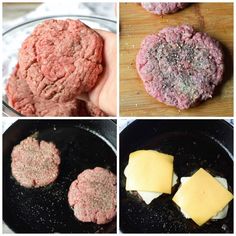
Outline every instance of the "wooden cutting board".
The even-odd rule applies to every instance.
[[[157,16],[146,11],[137,3],[120,3],[120,115],[123,116],[233,116],[233,3],[193,3],[185,9],[174,14],[162,16]],[[156,33],[164,27],[180,25],[183,24],[188,24],[193,26],[196,30],[206,32],[211,36],[220,41],[224,47],[226,68],[224,76],[224,82],[218,88],[214,97],[196,107],[187,110],[181,111],[173,107],[168,106],[159,102],[147,94],[143,86],[142,82],[137,73],[135,65],[135,59],[142,41],[144,37],[152,33]]]

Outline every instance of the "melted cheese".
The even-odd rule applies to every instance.
[[[219,212],[233,199],[233,195],[222,185],[212,176],[206,171],[204,169],[200,168],[187,182],[183,183],[173,198],[173,201],[180,207],[182,212],[184,212],[196,223],[200,226],[205,223]]]
[[[150,204],[155,198],[157,198],[163,194],[164,193],[156,192],[149,192],[141,191],[137,191],[146,204]],[[174,172],[172,182],[172,188],[177,182],[178,177],[177,176]]]
[[[214,220],[223,219],[227,216],[228,208],[228,203],[223,209],[210,219]],[[219,177],[214,177],[215,179],[227,189],[228,189],[228,187],[227,180],[225,178]],[[183,183],[183,184],[187,182],[191,177],[182,177],[181,179],[181,183]],[[190,218],[188,214],[181,209],[182,212],[185,217],[185,218],[189,219]]]
[[[130,191],[130,190],[150,192],[171,193],[173,172],[173,156],[165,154],[152,150],[140,150],[130,154],[128,164],[125,170],[125,174],[127,178],[126,181],[126,190]]]

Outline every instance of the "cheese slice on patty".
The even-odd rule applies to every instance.
[[[210,219],[214,220],[223,219],[227,216],[228,208],[228,203],[223,209]],[[217,181],[225,187],[225,189],[229,189],[228,188],[227,180],[225,178],[219,177],[214,177]],[[181,179],[181,183],[183,184],[187,182],[191,177],[182,177]],[[181,211],[185,217],[185,218],[190,219],[189,215],[181,209]]]
[[[129,191],[135,190],[136,191],[165,193],[170,194],[172,189],[173,167],[173,161],[174,157],[173,156],[162,153],[152,150],[141,150],[130,153],[129,157],[129,161],[124,173],[126,177],[126,190]]]
[[[141,191],[137,191],[143,200],[146,204],[150,204],[155,198],[157,198],[163,194],[164,193],[156,192],[149,192]],[[172,180],[172,188],[177,182],[178,177],[177,176],[174,172]]]
[[[182,184],[174,196],[172,200],[180,207],[182,212],[188,215],[194,222],[200,226],[202,225],[212,218],[218,214],[218,212],[222,211],[227,204],[233,199],[233,195],[220,183],[212,176],[208,172],[201,168],[197,172],[190,177],[186,182]]]

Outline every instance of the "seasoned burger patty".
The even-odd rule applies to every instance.
[[[116,176],[109,171],[105,169],[100,167],[95,167],[97,168],[84,170],[81,174],[79,174],[76,180],[72,182],[68,193],[68,197],[69,205],[74,209],[74,213],[75,217],[79,220],[83,222],[93,222],[99,224],[105,224],[109,222],[113,219],[116,214]]]
[[[212,97],[215,87],[222,81],[224,68],[223,59],[223,53],[218,41],[214,40],[205,33],[197,32],[190,26],[184,25],[176,27],[169,27],[165,28],[158,33],[147,36],[142,43],[136,59],[136,64],[137,70],[144,84],[146,91],[152,96],[158,100],[171,106],[175,106],[180,109],[186,109],[195,105],[200,102]]]
[[[19,183],[23,186],[28,188],[45,186],[53,182],[57,178],[59,171],[60,158],[59,151],[54,144],[49,142],[43,141],[39,141],[31,137],[28,137],[22,141],[14,147],[11,155],[12,159],[11,167],[12,171],[12,174]]]
[[[34,96],[25,80],[21,76],[19,69],[19,65],[17,64],[7,83],[6,90],[9,105],[13,107],[16,111],[26,116],[75,116],[77,115],[82,116],[87,114],[85,106],[82,101],[77,100],[73,100],[65,103],[58,103],[48,100],[43,99],[37,96]]]
[[[78,20],[73,20],[69,19],[65,20],[58,20],[52,19],[45,21],[36,27],[30,36],[24,41],[19,53],[19,62],[22,78],[26,80],[33,94],[41,98],[56,102],[66,102],[74,99],[83,92],[88,92],[94,87],[99,75],[103,70],[102,65],[103,41],[100,35],[90,28]]]
[[[171,3],[173,2],[167,3],[149,2],[144,2],[140,4],[142,5],[142,7],[146,10],[154,14],[161,15],[169,14],[174,13],[184,8],[189,4],[187,3]]]

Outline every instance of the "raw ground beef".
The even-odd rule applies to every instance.
[[[143,41],[140,49],[136,58],[136,68],[143,82],[145,88],[148,93],[159,101],[171,106],[175,106],[179,109],[186,109],[193,106],[202,101],[212,98],[216,86],[222,81],[224,68],[223,56],[223,52],[219,42],[209,36],[205,33],[195,31],[191,26],[183,25],[175,27],[169,27],[165,28],[158,33],[147,36]]]
[[[169,14],[174,13],[184,8],[189,4],[187,3],[174,3],[170,2],[170,3],[147,2],[143,2],[142,4],[141,2],[142,7],[146,10],[154,14],[161,15]]]
[[[78,100],[74,100],[64,103],[58,103],[40,98],[38,96],[34,96],[25,80],[21,76],[19,69],[19,65],[17,64],[14,70],[7,83],[6,92],[8,99],[8,104],[12,107],[18,112],[25,116],[84,116],[88,114],[87,110],[83,102]]]
[[[30,89],[34,95],[47,100],[55,102],[65,102],[73,100],[82,93],[90,91],[96,84],[99,74],[101,74],[103,70],[102,66],[103,40],[99,34],[78,20],[73,20],[69,19],[65,20],[58,20],[52,19],[45,21],[36,27],[32,33],[23,43],[19,53],[19,58],[20,72],[23,79],[25,79]]]
[[[28,137],[22,141],[14,147],[11,155],[12,159],[11,167],[12,171],[12,174],[17,181],[23,186],[28,188],[35,187],[40,187],[45,186],[55,181],[59,173],[60,156],[59,151],[53,143],[44,141],[39,141],[31,137]]]
[[[87,110],[89,115],[95,117],[103,117],[107,116],[104,112],[92,103],[91,102],[87,102],[86,105]]]
[[[105,169],[100,167],[95,167],[97,168],[84,170],[81,174],[79,174],[76,180],[72,182],[68,193],[68,197],[69,205],[73,208],[75,217],[79,220],[83,222],[93,222],[97,224],[105,224],[111,221],[115,217],[116,213],[116,176],[109,171]]]

